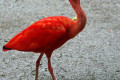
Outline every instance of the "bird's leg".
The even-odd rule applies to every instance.
[[[54,75],[53,70],[51,65],[51,61],[49,57],[48,59],[48,69],[51,75],[53,80],[56,80]]]
[[[43,53],[41,53],[36,62],[36,71],[35,76],[35,80],[38,80],[38,71],[40,63],[40,61],[43,55]]]

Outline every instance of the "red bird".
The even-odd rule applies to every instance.
[[[77,20],[75,21],[69,18],[62,16],[58,16],[48,17],[40,20],[34,23],[19,33],[14,37],[5,45],[3,47],[3,51],[14,50],[30,52],[41,53],[39,57],[36,62],[36,69],[35,80],[38,80],[38,70],[41,58],[42,58],[43,54],[45,54],[48,60],[48,69],[51,75],[53,80],[56,80],[54,75],[53,70],[51,66],[51,60],[50,60],[52,52],[56,49],[63,45],[65,42],[74,37],[80,32],[83,30],[86,24],[86,16],[83,10],[80,5],[80,0],[69,0],[70,3],[75,11],[77,16]]]

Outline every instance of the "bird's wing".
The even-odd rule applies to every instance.
[[[5,46],[7,48],[18,50],[23,51],[27,51],[42,50],[56,47],[58,46],[58,48],[65,40],[67,35],[67,31],[64,25],[59,22],[49,21],[37,21],[37,22],[33,24],[18,34],[9,41]],[[59,45],[57,44],[61,44]]]

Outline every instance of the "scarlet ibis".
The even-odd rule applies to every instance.
[[[48,60],[48,69],[51,75],[53,80],[57,80],[55,78],[51,64],[51,58],[50,60],[53,51],[63,45],[65,42],[74,37],[80,32],[83,30],[86,24],[86,16],[80,4],[80,0],[69,0],[70,3],[72,7],[75,11],[77,16],[77,20],[76,21],[66,17],[62,16],[57,16],[47,17],[40,20],[34,23],[19,33],[14,37],[5,45],[3,47],[3,51],[14,50],[29,52],[41,53],[40,54],[40,55],[36,62],[36,69],[35,80],[38,80],[38,72],[40,61],[43,55],[44,54],[45,54]]]

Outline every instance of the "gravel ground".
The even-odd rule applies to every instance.
[[[59,49],[55,50],[52,56],[52,64],[56,78],[60,80],[120,80],[120,0],[81,0],[81,4],[86,13],[87,17],[87,24],[84,30],[78,35],[73,39],[69,41],[61,47]],[[0,49],[2,49],[2,46],[15,35],[28,26],[33,22],[34,22],[45,17],[52,16],[61,15],[66,16],[72,18],[76,15],[75,14],[68,1],[69,0],[0,0]],[[34,53],[14,51],[4,52],[0,51],[0,80],[34,80],[35,74],[35,64],[37,57],[38,59],[39,54],[34,54]],[[39,79],[42,80],[51,80],[50,74],[49,73],[47,69],[47,60],[45,56],[43,56],[40,66],[41,66],[39,70]]]

